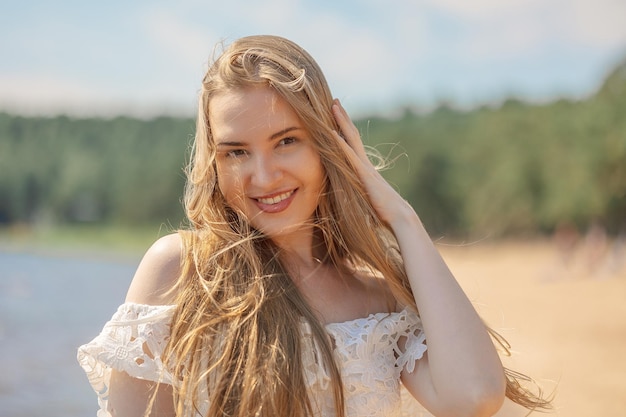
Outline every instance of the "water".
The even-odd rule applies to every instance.
[[[20,417],[49,416],[77,417],[96,416],[97,399],[76,359],[76,347],[89,341],[98,334],[103,325],[123,301],[125,294],[139,259],[118,259],[79,255],[48,255],[35,252],[13,252],[0,249],[0,417]]]

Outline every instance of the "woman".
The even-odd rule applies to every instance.
[[[191,229],[159,239],[147,252],[133,279],[125,302],[97,338],[79,349],[79,360],[99,396],[102,415],[125,416],[392,416],[401,414],[401,385],[434,416],[490,416],[499,409],[506,395],[529,408],[549,406],[547,402],[526,392],[503,366],[487,329],[433,245],[414,210],[387,184],[369,160],[358,132],[340,103],[333,98],[321,71],[311,56],[291,41],[273,36],[253,36],[234,41],[212,65],[203,79],[192,160],[188,172],[185,206]]]

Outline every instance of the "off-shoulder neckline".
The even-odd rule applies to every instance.
[[[404,307],[402,310],[389,312],[379,312],[371,313],[364,317],[360,317],[337,322],[324,323],[324,327],[327,328],[345,327],[374,321],[378,322],[387,317],[393,317],[399,315],[406,314],[408,311],[408,307]],[[141,308],[163,309],[168,312],[177,306],[173,304],[162,305],[146,304],[131,302],[126,302],[119,306],[120,310],[125,307],[134,306]]]
[[[360,317],[343,321],[337,322],[332,322],[324,324],[324,328],[335,327],[344,327],[348,326],[357,325],[374,321],[378,322],[382,320],[387,317],[394,317],[403,313],[407,312],[406,306],[403,310],[399,311],[370,313],[367,317]]]

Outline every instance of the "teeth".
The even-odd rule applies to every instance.
[[[269,198],[258,198],[257,200],[262,203],[265,204],[276,204],[284,200],[289,197],[292,193],[292,191],[291,191]]]

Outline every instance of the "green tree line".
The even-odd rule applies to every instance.
[[[614,69],[594,95],[579,101],[560,100],[545,104],[530,104],[510,98],[498,107],[483,107],[463,112],[445,104],[428,114],[417,114],[408,108],[397,118],[373,117],[356,121],[367,144],[375,147],[393,162],[385,175],[418,211],[429,229],[437,235],[458,236],[502,236],[520,234],[550,233],[562,224],[572,225],[582,230],[593,224],[601,224],[611,233],[626,232],[626,62]],[[57,117],[29,117],[0,113],[0,224],[56,224],[91,223],[130,225],[171,224],[176,227],[184,220],[181,201],[185,178],[183,172],[194,131],[193,118],[160,117],[148,120],[119,117],[110,119]]]

